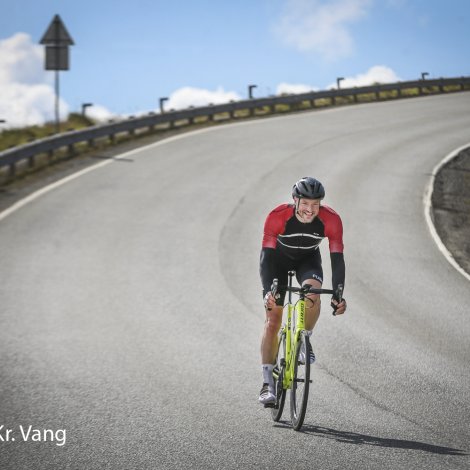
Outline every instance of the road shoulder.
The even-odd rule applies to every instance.
[[[436,231],[444,244],[455,260],[466,272],[470,274],[470,147],[463,150],[440,169],[435,177],[432,198],[432,215]]]

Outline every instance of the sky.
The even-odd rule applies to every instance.
[[[54,119],[54,72],[44,70],[44,47],[38,43],[55,15],[59,14],[75,43],[70,49],[70,71],[60,72],[61,113],[80,112],[83,103],[94,103],[86,112],[95,118],[103,120],[158,111],[160,97],[167,97],[166,109],[179,109],[248,98],[248,85],[255,84],[254,97],[328,89],[336,85],[336,77],[344,77],[343,87],[419,79],[423,71],[429,73],[429,78],[470,76],[470,0],[127,0],[0,0],[0,122],[0,129],[43,123]]]

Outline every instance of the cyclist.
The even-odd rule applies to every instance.
[[[298,283],[302,285],[309,284],[314,287],[321,288],[323,280],[322,262],[319,245],[323,238],[328,237],[332,271],[332,284],[335,291],[340,283],[344,285],[345,275],[345,266],[343,252],[344,247],[342,237],[343,231],[341,219],[333,209],[320,203],[325,196],[324,186],[313,177],[304,177],[295,183],[292,190],[293,204],[282,204],[269,213],[265,221],[260,262],[260,273],[263,291],[266,319],[261,344],[261,356],[263,376],[263,384],[259,397],[259,403],[269,405],[275,402],[273,371],[278,345],[278,333],[281,327],[283,306],[285,291],[280,291],[276,299],[272,297],[271,288],[273,279],[277,278],[280,285],[287,285],[288,271],[295,270]],[[320,315],[320,295],[310,293],[307,297],[305,321],[306,328],[310,335]],[[346,302],[343,298],[340,303],[332,296],[331,305],[337,314],[343,314],[346,309]],[[312,364],[315,359],[313,352],[308,359]]]

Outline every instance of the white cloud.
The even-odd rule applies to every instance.
[[[44,70],[44,47],[33,43],[31,37],[25,33],[17,33],[9,38],[0,40],[0,118],[7,122],[1,126],[4,128],[19,127],[44,124],[46,122],[55,120],[55,93],[52,82],[54,74]],[[100,106],[94,106],[93,110],[87,110],[87,114],[93,118],[96,114],[97,119],[106,119],[111,116],[111,112]],[[70,106],[61,98],[60,103],[60,118],[65,119],[68,115]]]
[[[205,106],[209,104],[220,104],[240,100],[241,98],[237,93],[226,91],[221,87],[214,91],[204,89],[189,87],[184,87],[175,91],[169,96],[169,100],[164,103],[164,110],[176,109],[185,109],[191,106],[198,107]]]
[[[93,105],[88,107],[85,112],[87,117],[88,117],[95,121],[102,122],[119,117],[112,113],[106,108],[100,105]]]
[[[372,85],[376,83],[392,83],[401,81],[401,79],[391,68],[380,65],[371,67],[366,73],[356,75],[355,77],[345,77],[340,84],[341,88],[348,88]],[[326,89],[337,88],[337,83],[332,83]]]
[[[45,82],[47,78],[46,72],[43,68],[43,48],[32,43],[30,36],[24,33],[18,33],[11,37],[0,41],[0,83],[3,85],[10,83],[33,84]]]
[[[54,116],[54,110],[55,96],[54,91],[43,68],[43,51],[41,46],[32,43],[30,36],[24,33],[18,33],[11,37],[0,41],[0,118],[6,120],[5,127],[11,127],[40,124],[47,120],[52,120]],[[65,102],[61,101],[60,105],[64,113],[68,113],[68,108]]]
[[[284,82],[277,85],[276,95],[287,94],[299,94],[306,93],[318,90],[318,88],[315,88],[309,85],[301,84],[289,84]]]
[[[356,22],[367,15],[368,10],[372,4],[373,0],[334,0],[330,1],[318,0],[287,0],[284,13],[275,29],[285,43],[302,51],[318,53],[327,60],[334,60],[351,55],[354,49],[354,41],[348,28],[349,24]]]

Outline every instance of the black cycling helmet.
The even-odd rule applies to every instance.
[[[325,191],[323,186],[321,182],[312,177],[303,177],[293,186],[292,193],[293,197],[313,199],[323,199],[325,196]]]

